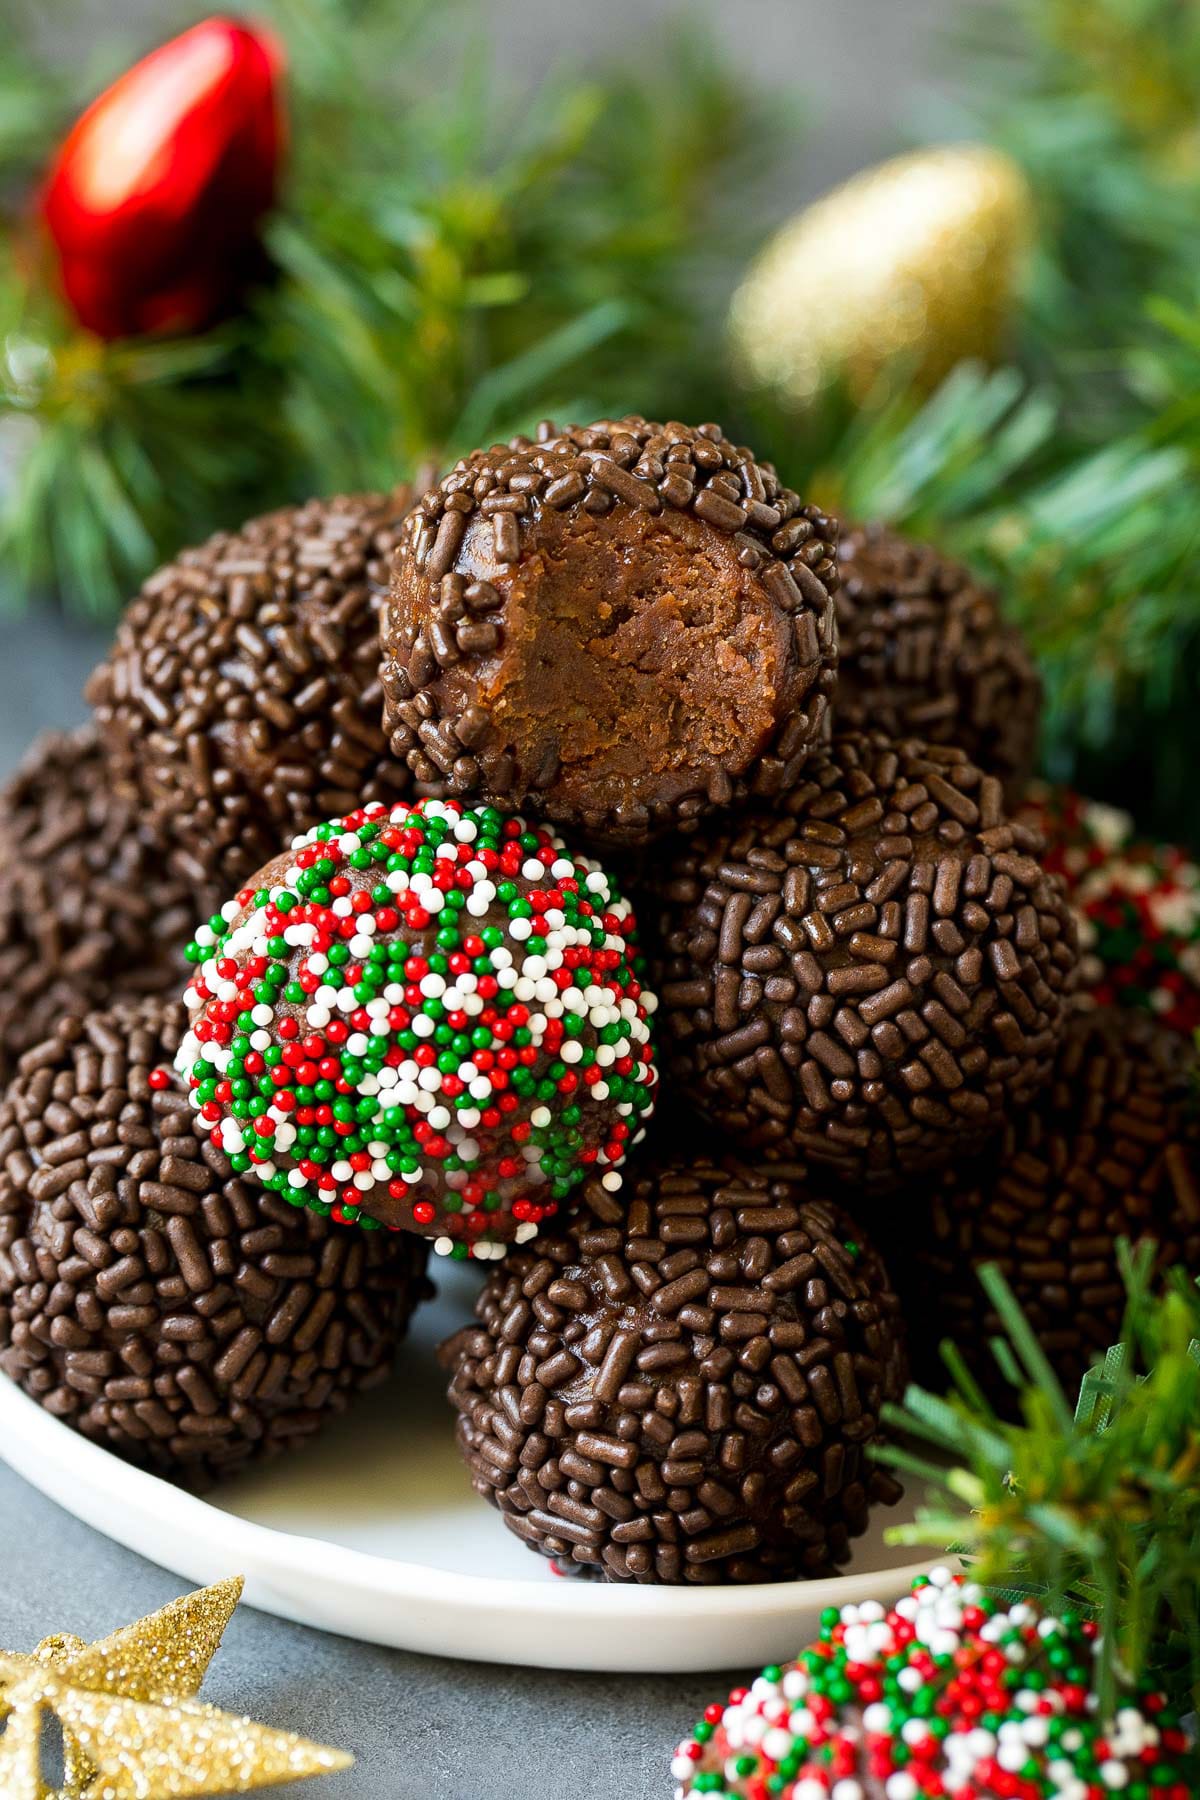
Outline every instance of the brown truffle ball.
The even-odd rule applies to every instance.
[[[998,776],[1014,794],[1033,771],[1041,713],[1041,683],[1020,631],[1003,619],[996,591],[980,583],[968,568],[927,545],[915,543],[878,524],[843,531],[839,549],[841,583],[836,600],[840,650],[835,722],[839,731],[877,729],[894,738],[918,737],[929,743],[956,743],[986,772]]]
[[[19,1054],[43,1040],[64,1015],[84,1013],[116,997],[179,990],[187,976],[183,949],[203,914],[212,910],[219,897],[171,875],[136,802],[113,789],[92,727],[72,733],[47,735],[36,741],[17,773],[0,792],[0,1082],[7,1079]]]
[[[661,876],[660,966],[655,970],[664,1073],[743,1149],[773,1157],[807,1155],[849,1178],[887,1186],[906,1171],[932,1169],[979,1142],[1036,1093],[1049,1074],[1076,957],[1072,918],[1058,883],[1039,868],[1037,832],[1005,820],[999,780],[982,774],[960,750],[870,736],[844,737],[808,766],[800,783],[776,804],[715,825],[678,848]]]
[[[1126,1294],[1116,1258],[1118,1239],[1154,1239],[1161,1268],[1182,1265],[1200,1274],[1200,1128],[1191,1076],[1194,1060],[1184,1039],[1132,1013],[1082,1009],[1072,1015],[1048,1088],[1033,1105],[1014,1114],[1000,1140],[974,1164],[947,1170],[933,1187],[915,1195],[903,1237],[897,1232],[895,1256],[908,1270],[914,1340],[925,1379],[944,1377],[937,1346],[948,1337],[959,1345],[977,1375],[997,1393],[1012,1394],[985,1346],[1001,1327],[976,1276],[982,1263],[998,1265],[1069,1392],[1092,1362],[1120,1339]]]
[[[26,1054],[0,1108],[0,1369],[58,1417],[128,1459],[183,1477],[214,1477],[299,1444],[346,1405],[353,1391],[385,1375],[412,1308],[424,1293],[424,1247],[415,1239],[349,1232],[242,1182],[219,1152],[196,1138],[186,1094],[168,1071],[184,1026],[182,1005],[145,1000],[62,1023],[55,1036]]]
[[[844,1561],[874,1499],[895,1498],[895,1486],[868,1458],[883,1401],[901,1393],[906,1367],[898,1303],[875,1251],[836,1206],[811,1197],[798,1167],[756,1170],[737,1162],[678,1157],[631,1174],[622,1196],[589,1181],[580,1215],[566,1232],[515,1253],[489,1277],[476,1308],[480,1322],[446,1345],[460,1443],[475,1486],[532,1549],[614,1580],[701,1584],[764,1581],[826,1573]]]
[[[229,891],[277,850],[280,840],[369,799],[389,800],[409,791],[408,773],[389,756],[380,725],[378,610],[411,492],[402,486],[389,495],[343,496],[273,512],[185,551],[150,577],[123,615],[112,651],[88,681],[87,698],[95,708],[112,777],[143,800],[149,825],[170,845],[172,867],[191,880],[210,879]]]
[[[510,810],[521,806],[603,841],[637,843],[741,798],[778,794],[794,779],[822,728],[836,668],[834,523],[781,485],[773,468],[725,440],[717,426],[658,425],[633,417],[474,452],[425,497],[406,524],[382,631],[385,720],[395,754],[431,794],[479,795]]]

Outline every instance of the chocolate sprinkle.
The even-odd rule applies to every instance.
[[[1157,1240],[1160,1265],[1200,1270],[1200,1132],[1191,1077],[1194,1061],[1185,1040],[1133,1013],[1079,1008],[1069,1023],[1050,1084],[1034,1106],[1014,1114],[1001,1139],[976,1164],[945,1171],[938,1183],[914,1195],[896,1251],[908,1274],[909,1317],[924,1374],[934,1379],[941,1368],[937,1345],[946,1337],[955,1340],[982,1381],[1012,1396],[983,1345],[1001,1328],[974,1273],[983,1262],[997,1263],[1069,1392],[1090,1364],[1120,1339],[1125,1297],[1116,1251],[1118,1238]]]
[[[653,424],[636,416],[510,442],[472,453],[420,502],[406,523],[382,630],[385,729],[424,793],[481,796],[510,810],[521,806],[603,841],[637,843],[740,799],[777,795],[794,780],[824,725],[836,667],[836,524],[780,484],[774,469],[728,441],[716,425]]]
[[[20,1053],[43,1040],[62,1016],[84,1013],[114,997],[180,990],[187,974],[182,951],[200,917],[217,903],[218,895],[194,887],[164,870],[161,848],[146,828],[137,803],[113,791],[92,727],[68,734],[49,734],[36,741],[12,780],[0,791],[0,1081],[7,1080]]]
[[[868,735],[840,738],[784,800],[714,826],[678,847],[660,879],[660,966],[655,972],[665,1074],[744,1150],[779,1158],[805,1154],[851,1178],[889,1186],[903,1173],[936,1167],[980,1142],[1035,1094],[1049,1075],[1076,958],[1073,924],[1059,885],[1037,863],[1038,833],[1004,818],[999,779],[983,775],[958,749]]]
[[[125,611],[109,658],[91,675],[86,694],[96,711],[113,779],[144,802],[149,825],[170,845],[172,868],[187,880],[212,880],[229,892],[293,834],[369,799],[392,800],[410,790],[406,771],[389,757],[380,725],[378,610],[411,491],[401,486],[392,493],[315,500],[250,521],[235,533],[220,533],[154,573]]]
[[[999,776],[1011,794],[1030,776],[1036,754],[1041,708],[1041,683],[1020,632],[1002,617],[996,591],[981,584],[968,568],[927,545],[916,543],[878,524],[844,530],[839,547],[840,587],[836,598],[840,656],[836,706],[837,730],[878,729],[895,738],[918,737],[929,743],[956,743],[986,772]]]
[[[62,1023],[55,1036],[25,1054],[0,1109],[0,1368],[50,1412],[132,1461],[189,1478],[211,1478],[301,1443],[347,1404],[353,1391],[385,1376],[412,1309],[424,1294],[424,1247],[415,1239],[348,1232],[244,1183],[214,1148],[197,1140],[186,1095],[167,1071],[185,1025],[182,1005],[145,1000]]]
[[[458,1438],[476,1489],[533,1550],[612,1580],[710,1585],[824,1575],[847,1559],[850,1539],[865,1529],[871,1501],[895,1498],[895,1484],[868,1460],[881,1404],[902,1392],[906,1366],[898,1304],[876,1253],[836,1206],[810,1197],[799,1167],[755,1170],[736,1162],[680,1159],[642,1168],[620,1195],[591,1180],[580,1214],[567,1232],[514,1254],[490,1275],[476,1307],[480,1323],[457,1334],[442,1351],[454,1371],[449,1395],[459,1414]]]

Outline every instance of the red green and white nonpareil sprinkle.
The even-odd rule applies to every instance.
[[[718,1800],[921,1800],[1114,1800],[1190,1800],[1196,1791],[1189,1742],[1162,1695],[1144,1689],[1122,1701],[1112,1719],[1101,1719],[1093,1686],[1096,1628],[1075,1616],[1048,1617],[1030,1602],[1007,1603],[944,1568],[936,1568],[890,1610],[874,1601],[824,1612],[820,1638],[791,1665],[767,1667],[749,1688],[734,1689],[726,1706],[713,1705],[677,1749],[671,1764],[677,1797],[706,1795]]]
[[[598,864],[569,854],[551,831],[489,808],[428,799],[415,804],[369,805],[311,830],[199,931],[187,954],[196,967],[185,998],[194,1017],[177,1059],[201,1118],[233,1165],[296,1203],[369,1228],[398,1211],[443,1254],[491,1259],[530,1237],[590,1171],[618,1187],[618,1168],[652,1108],[656,1079],[648,1022],[657,1002],[640,984],[633,914]]]
[[[1042,861],[1047,872],[1062,875],[1076,916],[1081,952],[1079,990],[1101,1005],[1128,1006],[1149,1013],[1169,1027],[1189,1035],[1200,1028],[1200,870],[1194,857],[1180,847],[1138,840],[1130,815],[1063,789],[1034,784],[1022,804],[1022,818],[1040,828],[1048,845]]]

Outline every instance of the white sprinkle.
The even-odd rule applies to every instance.
[[[915,1800],[919,1790],[913,1776],[906,1771],[899,1771],[888,1777],[885,1787],[886,1800]]]

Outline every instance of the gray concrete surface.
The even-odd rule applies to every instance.
[[[668,1772],[669,1754],[708,1700],[728,1690],[733,1676],[629,1679],[579,1676],[446,1661],[378,1649],[294,1626],[242,1607],[235,1616],[203,1692],[213,1703],[354,1751],[356,1768],[321,1781],[271,1790],[289,1800],[430,1800],[666,1800],[672,1786]],[[43,1499],[0,1464],[0,1516],[7,1548],[0,1571],[0,1646],[25,1650],[54,1629],[70,1630],[90,1639],[163,1605],[187,1585],[105,1540]]]

